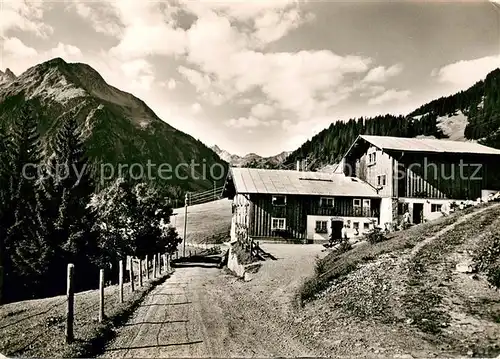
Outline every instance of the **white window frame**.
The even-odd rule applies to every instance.
[[[271,230],[285,230],[286,228],[286,218],[276,217],[272,217],[271,220]],[[283,224],[282,228],[281,226],[276,227],[274,226],[274,222],[275,220],[280,221],[278,220],[283,220]]]
[[[320,197],[320,207],[334,208],[335,202],[334,197]],[[329,200],[331,200],[332,203],[331,206],[327,205],[327,202]],[[326,201],[326,204],[323,203],[325,203]]]
[[[316,220],[315,223],[315,233],[328,233],[328,221],[326,220]],[[317,224],[320,223],[325,223],[325,231],[327,232],[320,231],[322,232],[318,232],[318,228]],[[321,230],[323,226],[321,224],[320,228]]]
[[[287,196],[285,195],[273,195],[272,198],[272,205],[275,206],[285,206],[287,202]],[[278,198],[279,197],[283,197],[284,199],[284,204],[276,204],[274,203],[276,198]]]
[[[363,198],[362,203],[363,208],[371,208],[371,200],[369,199],[364,199]]]
[[[353,198],[353,206],[356,208],[361,208],[362,202],[363,201],[359,198],[355,198],[354,200]],[[359,201],[359,203],[357,206],[356,201]]]

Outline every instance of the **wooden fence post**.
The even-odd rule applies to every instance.
[[[104,269],[100,269],[99,278],[99,322],[103,323],[102,322],[104,318]]]
[[[120,303],[123,303],[124,299],[123,294],[124,275],[123,260],[120,260],[119,263],[119,297]]]
[[[142,259],[139,259],[139,286],[142,287],[143,285],[143,263]]]
[[[71,343],[74,339],[73,327],[74,321],[74,285],[73,281],[74,273],[74,264],[68,264],[67,269],[67,306],[66,329],[66,334],[65,332],[66,339],[66,343]]]
[[[153,279],[156,278],[156,255],[157,254],[153,255],[153,270],[152,277]]]
[[[134,279],[133,264],[134,264],[132,256],[129,256],[129,261],[130,265],[129,269],[130,279],[130,286],[131,292],[134,292]]]
[[[149,271],[149,260],[148,255],[146,255],[145,262],[146,279],[149,280],[150,276]]]
[[[164,262],[165,272],[168,273],[168,254],[164,254]]]

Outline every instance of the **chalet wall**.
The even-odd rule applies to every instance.
[[[304,240],[307,238],[307,216],[326,216],[329,218],[333,216],[355,218],[359,217],[368,218],[374,218],[378,220],[380,205],[380,198],[374,198],[370,199],[370,206],[363,207],[364,198],[359,197],[362,206],[355,209],[353,201],[355,197],[334,197],[334,207],[320,207],[320,196],[287,196],[287,202],[285,206],[273,206],[272,201],[272,195],[264,195],[252,194],[250,198],[253,205],[252,219],[250,229],[250,235],[256,237],[275,237],[276,235],[271,229],[271,218],[286,218],[286,228],[289,238]]]
[[[327,216],[309,215],[307,218],[307,234],[306,236],[307,240],[320,241],[328,241],[332,232],[331,223],[331,216]],[[374,217],[336,217],[336,219],[342,220],[344,224],[348,224],[347,233],[349,238],[355,238],[361,236],[365,232],[373,228],[373,222],[378,223],[378,218]],[[327,233],[316,233],[316,221],[327,221]],[[355,223],[358,223],[359,233],[356,237]],[[365,229],[365,223],[369,227]]]
[[[440,211],[432,212],[432,204],[440,206],[444,204],[450,204],[453,202],[460,202],[460,200],[454,199],[434,199],[412,198],[400,198],[398,203],[407,203],[409,212],[413,219],[414,204],[418,203],[423,204],[423,219],[428,221],[436,219],[442,216],[442,214]]]
[[[242,194],[236,194],[233,199],[233,208],[231,228],[231,241],[236,241],[237,237],[238,230],[246,230],[248,233],[248,229],[250,226],[250,210],[251,204],[248,195]]]
[[[447,198],[460,199],[475,199],[481,196],[481,190],[491,185],[498,188],[498,184],[495,179],[496,173],[489,170],[492,166],[491,159],[479,156],[475,156],[464,154],[408,154],[399,160],[399,171],[405,175],[398,181],[399,185],[398,197],[431,198],[443,199]]]
[[[380,223],[383,228],[384,228],[385,224],[388,223],[392,223],[394,219],[393,215],[394,211],[394,202],[392,198],[390,197],[385,197],[381,199],[380,210]],[[396,210],[397,208],[397,203],[396,205]]]

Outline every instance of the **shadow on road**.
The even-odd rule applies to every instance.
[[[156,325],[160,325],[172,323],[187,323],[190,321],[188,320],[170,320],[168,321],[160,322],[146,321],[134,323],[128,323],[123,326],[139,326],[145,324]]]
[[[168,347],[197,344],[203,343],[202,339],[197,341],[186,342],[180,343],[160,344],[155,345],[137,346],[124,347],[112,348],[107,349],[106,352],[116,351],[123,350],[145,349],[152,348]]]

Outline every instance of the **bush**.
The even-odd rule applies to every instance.
[[[315,275],[318,276],[319,276],[326,272],[326,263],[321,258],[317,257],[316,256],[315,268],[314,266]]]
[[[473,260],[477,263],[478,269],[486,274],[489,282],[496,287],[500,288],[500,235],[496,234],[480,246],[476,252]]]
[[[350,242],[346,240],[340,243],[336,251],[337,254],[341,254],[346,252],[352,249],[352,246]]]
[[[366,234],[367,241],[371,244],[373,244],[381,242],[388,240],[387,239],[385,235],[381,229],[377,227],[374,227],[370,232]]]

